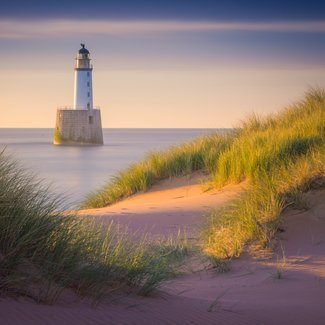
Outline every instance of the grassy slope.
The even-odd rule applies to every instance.
[[[216,186],[222,186],[228,183],[248,179],[251,185],[246,194],[224,210],[212,213],[209,217],[207,229],[204,235],[204,251],[210,255],[221,258],[230,258],[239,255],[247,243],[254,241],[263,246],[270,244],[279,226],[281,213],[286,206],[299,202],[302,192],[308,189],[312,181],[316,178],[325,175],[325,91],[315,90],[308,93],[304,100],[275,115],[262,120],[255,117],[243,124],[243,132],[233,141],[231,146],[220,155],[214,176]]]
[[[221,135],[213,134],[214,135],[204,136],[184,145],[176,146],[164,152],[153,152],[149,154],[147,158],[140,162],[131,166],[126,170],[121,172],[110,182],[103,188],[96,192],[89,195],[83,204],[81,208],[92,208],[103,207],[114,203],[139,191],[146,191],[154,184],[161,180],[166,178],[190,174],[198,170],[202,170],[211,173],[214,171],[216,163],[220,153],[226,149],[231,143],[233,136],[228,134]]]
[[[248,242],[257,241],[263,245],[269,244],[278,228],[280,214],[287,205],[299,200],[300,193],[307,189],[312,180],[324,174],[325,99],[325,90],[318,89],[309,91],[301,102],[296,103],[276,115],[272,115],[264,119],[254,116],[243,123],[239,131],[227,136],[215,135],[198,139],[188,144],[172,148],[167,151],[151,154],[143,161],[122,172],[104,188],[93,194],[85,201],[84,207],[102,207],[113,203],[138,191],[145,191],[154,183],[164,178],[187,174],[197,170],[202,170],[212,174],[216,188],[231,183],[236,183],[248,179],[250,187],[245,195],[228,208],[210,215],[208,225],[203,237],[203,248],[206,253],[216,258],[229,258],[239,255]]]
[[[136,292],[143,294],[147,294],[158,286],[164,280],[170,277],[173,272],[173,264],[186,253],[186,247],[180,242],[171,241],[163,242],[158,246],[151,243],[145,238],[137,241],[120,232],[113,226],[104,229],[88,220],[78,218],[57,211],[58,202],[36,178],[23,171],[18,164],[2,152],[0,156],[0,293],[29,295],[38,301],[53,302],[65,288],[72,288],[80,295],[86,294],[98,298],[114,289],[118,289],[125,286],[133,287]]]

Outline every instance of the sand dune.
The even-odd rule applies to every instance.
[[[191,236],[195,235],[202,224],[202,216],[210,210],[219,207],[223,206],[244,188],[244,184],[233,186],[228,186],[219,191],[215,190],[204,190],[203,182],[206,176],[197,172],[193,177],[184,177],[163,181],[144,194],[138,194],[114,205],[105,208],[86,210],[81,211],[79,215],[88,215],[95,216],[98,222],[109,223],[113,221],[128,227],[130,231],[145,232],[154,235],[172,235],[177,233],[179,229],[185,229]]]
[[[325,318],[325,224],[325,190],[319,190],[306,194],[306,202],[310,208],[306,211],[288,210],[284,215],[283,233],[280,234],[273,257],[268,259],[254,258],[245,255],[232,262],[232,270],[225,274],[218,274],[212,269],[202,269],[198,272],[191,272],[164,285],[162,291],[151,297],[124,296],[112,301],[105,301],[93,308],[87,300],[81,301],[70,292],[65,293],[54,306],[38,305],[27,299],[21,298],[17,300],[2,298],[0,302],[0,324],[325,324]],[[209,209],[225,205],[237,193],[241,192],[241,187],[230,187],[220,191],[202,192],[198,177],[189,179],[185,178],[174,181],[167,181],[154,188],[148,193],[138,195],[107,208],[85,211],[81,214],[91,214],[103,222],[114,220],[124,225],[128,224],[130,230],[145,229],[156,235],[172,234],[177,232],[179,226],[186,226],[194,237],[198,228],[202,223],[202,215]]]

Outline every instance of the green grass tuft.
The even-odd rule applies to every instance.
[[[58,143],[57,144],[61,143],[62,139],[61,135],[58,129],[55,129],[54,132],[54,143]]]
[[[139,239],[133,238],[131,234],[121,232],[112,223],[109,227],[100,226],[91,219],[77,217],[58,210],[60,199],[53,197],[46,187],[36,178],[23,170],[13,159],[2,152],[0,156],[0,293],[5,294],[23,294],[33,297],[36,301],[51,303],[55,301],[62,291],[68,288],[75,290],[79,295],[89,295],[98,299],[112,291],[120,289],[126,286],[131,287],[137,292],[143,294],[148,294],[159,286],[162,282],[173,275],[175,265],[186,255],[184,250],[177,258],[171,259],[169,255],[174,255],[175,247],[183,247],[183,243],[179,244],[175,241],[172,246],[168,243],[155,246],[145,237]]]

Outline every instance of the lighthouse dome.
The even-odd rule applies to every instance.
[[[83,47],[77,52],[80,54],[89,54],[89,51],[85,48],[85,44],[79,44]]]

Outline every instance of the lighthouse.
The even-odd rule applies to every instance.
[[[93,109],[92,81],[92,71],[93,69],[90,63],[90,55],[89,51],[85,48],[85,44],[81,44],[81,48],[78,52],[76,59],[75,71],[74,86],[74,109],[78,110],[79,109]]]
[[[103,138],[101,122],[101,113],[99,108],[93,106],[93,94],[92,73],[93,69],[90,57],[90,52],[85,48],[85,44],[82,43],[75,60],[74,75],[74,99],[72,107],[57,108],[55,131],[54,129],[54,144],[59,145],[99,145],[103,144]]]

